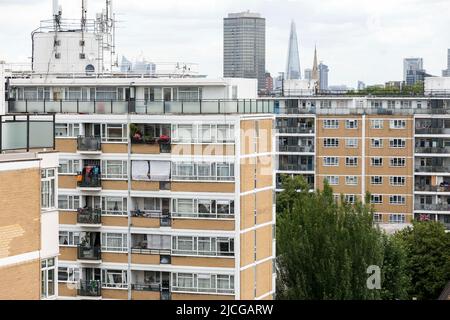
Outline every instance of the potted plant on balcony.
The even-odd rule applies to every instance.
[[[169,136],[165,135],[161,135],[157,140],[157,141],[159,144],[163,144],[165,145],[170,144],[171,140]]]

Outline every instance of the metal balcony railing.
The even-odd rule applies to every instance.
[[[421,185],[415,185],[415,191],[432,192],[450,192],[450,186],[443,186]]]
[[[450,153],[450,147],[416,147],[415,150],[416,153],[422,153],[427,154],[425,153],[436,154],[441,154]]]
[[[100,246],[96,246],[78,245],[77,252],[77,256],[78,260],[87,260],[96,261],[101,260],[101,248]]]
[[[310,128],[292,127],[281,127],[279,128],[278,129],[279,133],[284,134],[314,134],[315,131],[314,128]]]
[[[99,174],[97,175],[87,176],[83,176],[81,181],[78,182],[78,187],[81,188],[101,188],[102,186],[102,182],[101,175]]]
[[[432,211],[450,211],[450,204],[417,204],[416,202],[415,206],[415,210]]]
[[[279,170],[282,171],[314,171],[314,167],[313,165],[309,165],[291,164],[280,164],[279,166]]]
[[[279,152],[296,152],[313,153],[314,151],[314,147],[306,146],[293,146],[279,145]]]
[[[77,223],[82,224],[101,224],[101,219],[102,215],[101,213],[101,209],[84,208],[80,208],[79,210],[78,208],[77,219]]]
[[[79,136],[77,140],[77,150],[82,151],[92,152],[101,151],[102,149],[101,137],[95,137]]]
[[[156,292],[160,292],[161,290],[161,284],[132,284],[132,290],[139,291],[145,291]]]
[[[450,166],[416,166],[415,168],[415,172],[422,172],[429,173],[427,172],[439,173],[443,173],[450,172]]]
[[[78,292],[78,296],[89,297],[100,297],[102,294],[102,287],[101,282],[97,280],[85,281],[81,280],[79,284]]]

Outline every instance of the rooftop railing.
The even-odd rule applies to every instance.
[[[231,100],[224,100],[218,99],[210,100],[206,100],[187,101],[183,100],[179,101],[171,101],[157,100],[153,101],[145,100],[132,100],[128,101],[108,100],[94,100],[90,101],[80,100],[61,100],[57,101],[47,100],[26,100],[8,101],[8,112],[12,114],[29,113],[41,113],[45,114],[50,113],[87,114],[126,114],[130,113],[141,114],[241,114],[274,113],[274,101],[265,99]]]

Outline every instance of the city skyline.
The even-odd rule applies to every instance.
[[[450,5],[444,1],[434,1],[423,4],[416,1],[397,1],[393,3],[382,1],[378,3],[348,1],[338,2],[329,0],[321,4],[321,10],[314,4],[287,1],[247,1],[242,4],[236,1],[199,1],[185,5],[179,1],[169,0],[161,4],[148,5],[133,0],[126,3],[116,1],[115,6],[120,21],[117,33],[117,48],[119,53],[131,58],[143,53],[150,61],[176,61],[181,60],[200,64],[200,72],[213,78],[222,75],[223,19],[228,13],[248,10],[259,13],[267,19],[267,70],[275,75],[285,69],[287,47],[291,18],[297,22],[297,31],[300,35],[300,60],[305,62],[302,67],[309,67],[308,61],[312,61],[315,42],[320,50],[319,60],[332,67],[333,72],[330,76],[330,84],[344,84],[354,87],[359,79],[369,85],[402,79],[403,58],[423,56],[425,67],[430,74],[439,76],[446,67],[448,42],[445,32],[450,25],[446,19],[439,19]],[[0,51],[0,59],[9,62],[25,62],[31,56],[29,30],[35,29],[43,17],[51,18],[51,1],[43,0],[9,2],[0,1],[0,26],[15,31],[0,35],[2,43],[15,43],[14,48],[5,45]],[[64,18],[79,18],[78,1],[61,1]],[[89,1],[88,14],[92,17],[104,1]],[[14,21],[14,13],[25,9],[26,20]],[[421,13],[419,22],[412,18]],[[432,33],[434,38],[431,42],[427,40]],[[196,37],[185,36],[194,33]],[[209,50],[204,50],[207,42]]]

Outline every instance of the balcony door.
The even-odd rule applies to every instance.
[[[86,136],[91,137],[101,137],[101,125],[99,124],[85,124],[85,130]]]

